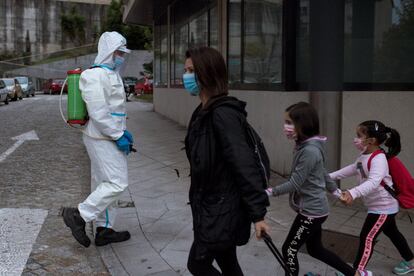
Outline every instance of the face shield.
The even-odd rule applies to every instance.
[[[122,76],[123,76],[128,66],[129,60],[129,58],[131,51],[124,46],[121,46],[114,52],[113,57],[114,70],[120,74]]]

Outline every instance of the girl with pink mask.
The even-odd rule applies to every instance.
[[[368,210],[368,214],[365,221],[360,234],[360,243],[356,258],[353,265],[357,269],[365,269],[373,252],[376,238],[382,232],[389,237],[394,245],[398,250],[403,259],[393,270],[394,274],[401,275],[409,273],[414,271],[414,256],[406,240],[397,228],[395,217],[399,210],[399,206],[398,201],[380,184],[383,183],[391,188],[393,184],[389,171],[387,159],[396,156],[401,151],[400,137],[399,133],[394,129],[387,127],[381,122],[372,120],[364,122],[357,126],[356,133],[357,137],[354,140],[354,145],[361,154],[354,163],[330,174],[330,177],[335,180],[343,179],[352,176],[356,176],[359,184],[355,187],[344,192],[341,199],[345,204],[350,204],[357,198],[361,198]],[[372,157],[373,153],[381,149],[382,144],[389,149],[387,151],[376,155]]]
[[[290,177],[285,183],[266,190],[267,194],[277,196],[289,193],[289,202],[292,209],[296,211],[297,215],[282,247],[283,256],[292,276],[297,276],[301,272],[297,255],[301,247],[306,245],[308,253],[313,257],[336,269],[347,276],[371,276],[372,272],[354,268],[347,264],[332,252],[326,249],[322,243],[322,225],[329,216],[329,203],[326,194],[327,190],[339,197],[341,193],[335,182],[330,179],[325,167],[325,151],[326,137],[320,136],[319,121],[316,109],[309,103],[299,102],[287,108],[285,114],[284,132],[287,138],[295,142],[295,149]],[[316,275],[310,272],[305,275]]]

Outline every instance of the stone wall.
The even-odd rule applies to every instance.
[[[14,54],[21,54],[30,50],[31,55],[44,54],[60,50],[64,48],[69,48],[75,45],[62,34],[60,25],[61,15],[65,13],[69,13],[74,5],[79,13],[86,19],[85,27],[86,39],[85,44],[93,43],[101,28],[102,21],[105,17],[107,5],[84,3],[77,3],[73,1],[39,0],[0,0],[0,55],[5,53]]]

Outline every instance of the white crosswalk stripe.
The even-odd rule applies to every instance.
[[[0,210],[0,275],[14,276],[21,275],[32,250],[32,247],[35,242],[44,221],[48,213],[46,210],[38,209],[19,209],[5,208]]]

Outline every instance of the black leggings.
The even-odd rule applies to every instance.
[[[309,255],[325,263],[341,272],[347,276],[354,276],[356,270],[348,265],[332,252],[324,248],[321,241],[322,231],[321,225],[327,218],[327,216],[319,218],[311,218],[298,214],[283,245],[282,250],[284,258],[293,275],[297,276],[299,273],[299,265],[297,257],[297,254],[302,245],[306,243],[307,249]]]
[[[409,247],[408,243],[404,237],[400,232],[397,227],[395,219],[396,214],[389,215],[383,214],[370,214],[370,212],[367,216],[360,234],[360,240],[359,249],[354,263],[354,267],[359,269],[364,270],[373,252],[375,241],[379,234],[382,232],[390,239],[399,252],[402,257],[407,261],[411,261],[414,257],[413,253]]]
[[[236,250],[236,246],[232,247],[229,249],[222,251],[216,251],[206,250],[202,258],[198,257],[196,251],[198,250],[196,242],[193,242],[190,252],[187,266],[189,271],[196,276],[217,276],[221,275],[228,276],[244,276],[238,262],[237,257]],[[221,274],[213,265],[213,262],[215,259],[221,270]]]

